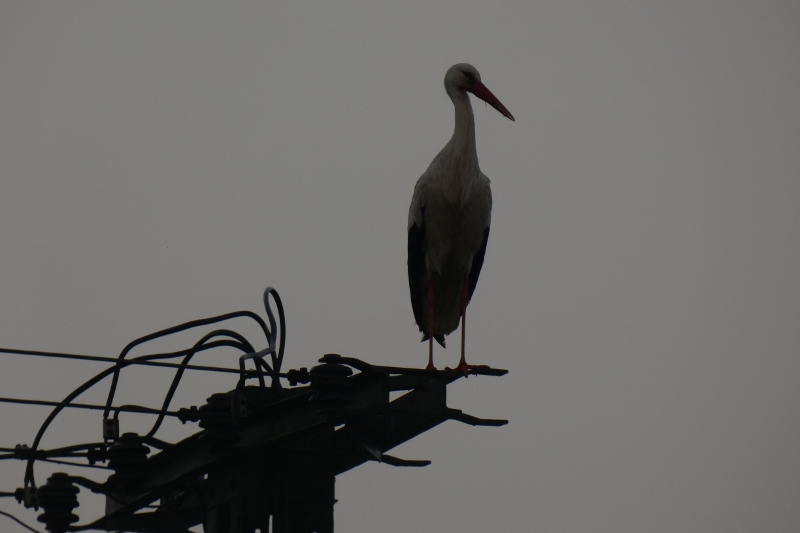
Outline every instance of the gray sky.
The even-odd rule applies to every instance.
[[[797,532],[800,528],[800,327],[800,149],[800,3],[788,1],[591,1],[395,2],[353,1],[281,2],[5,2],[0,12],[0,346],[114,356],[131,339],[181,322],[240,309],[261,310],[261,291],[270,284],[283,295],[288,324],[286,368],[310,366],[324,353],[335,352],[381,364],[423,367],[427,358],[409,306],[405,261],[407,209],[415,181],[451,134],[453,111],[441,81],[451,63],[470,61],[518,121],[511,123],[489,107],[475,103],[479,159],[494,188],[493,226],[482,277],[469,310],[468,359],[511,370],[505,378],[472,377],[451,387],[449,404],[473,415],[511,419],[507,428],[474,428],[450,422],[395,450],[399,457],[434,461],[424,470],[368,464],[338,478],[336,517],[338,531],[725,532]],[[94,365],[2,356],[1,395],[59,399],[101,368]],[[50,428],[43,448],[100,439],[100,415],[69,412]],[[131,370],[121,386],[119,401],[156,405],[167,390],[170,374]],[[46,409],[0,406],[4,447],[32,440]],[[212,393],[233,388],[233,378],[191,374],[179,390],[175,405],[199,405]],[[3,492],[22,485],[23,464],[0,462]],[[103,503],[82,491],[81,523],[99,516]],[[458,338],[434,355],[440,367],[458,362]],[[36,515],[5,499],[0,506],[34,524]],[[123,417],[123,431],[144,431],[150,419]],[[168,423],[163,438],[179,438],[195,428]],[[184,347],[200,337],[196,334],[150,348]],[[205,364],[235,356],[224,351],[199,358]],[[256,331],[243,321],[230,326],[256,339]],[[106,382],[83,401],[100,401],[107,391]],[[25,531],[4,518],[3,531]],[[53,470],[42,465],[37,481]]]

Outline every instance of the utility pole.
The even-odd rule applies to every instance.
[[[467,376],[456,370],[431,370],[375,365],[353,358],[328,353],[312,368],[281,372],[285,339],[285,319],[280,298],[273,288],[267,288],[263,297],[269,324],[247,310],[193,321],[147,335],[129,343],[116,359],[68,354],[4,349],[0,352],[115,362],[59,402],[0,398],[10,402],[54,405],[30,447],[18,444],[11,455],[0,456],[27,461],[24,486],[11,493],[26,507],[44,510],[37,518],[52,533],[94,530],[151,533],[184,533],[201,523],[205,533],[334,533],[335,477],[371,460],[399,467],[423,467],[431,461],[401,459],[386,452],[449,419],[476,426],[503,426],[507,420],[477,418],[447,406],[447,385]],[[112,405],[120,370],[133,364],[177,367],[177,371],[161,409]],[[159,337],[242,317],[258,322],[269,345],[258,353],[242,335],[228,329],[216,329],[202,337],[192,348],[164,354],[151,354],[125,359],[131,349]],[[43,433],[55,417],[65,408],[103,409],[103,442],[73,445],[53,450],[38,449]],[[212,394],[204,405],[167,411],[176,388],[186,370],[239,373],[240,378],[234,390]],[[73,466],[105,466],[111,473],[104,483],[65,473],[54,473],[40,488],[34,483],[34,461],[70,458]],[[224,346],[242,350],[238,370],[220,367],[193,366],[188,363],[196,352]],[[79,486],[106,497],[105,515],[87,524],[76,524]],[[175,416],[185,423],[198,423],[199,431],[178,443],[167,443],[153,437],[165,416]],[[158,414],[158,419],[148,434],[119,433],[119,412]],[[103,379],[113,376],[106,406],[74,403],[74,399]],[[469,370],[469,375],[502,376],[508,371],[480,365]],[[165,363],[162,359],[182,357],[181,364]],[[270,295],[277,305],[278,321],[271,310]],[[246,361],[254,362],[256,370],[245,370]],[[257,378],[259,385],[247,386],[247,379]],[[83,457],[87,465],[73,462]]]
[[[291,387],[248,386],[212,395],[204,406],[180,409],[180,418],[186,422],[197,422],[203,430],[151,456],[143,438],[128,432],[116,438],[105,454],[113,473],[103,485],[63,474],[52,476],[38,493],[55,493],[57,503],[36,502],[45,509],[40,518],[53,533],[88,529],[164,533],[185,533],[190,527],[202,524],[205,533],[334,533],[335,477],[370,460],[400,467],[425,467],[430,461],[401,459],[385,453],[445,421],[454,420],[477,426],[503,426],[508,420],[478,418],[446,406],[446,387],[464,375],[450,370],[437,371],[372,365],[357,359],[328,354],[311,371],[304,369],[288,371]],[[79,528],[69,525],[77,499],[65,510],[64,497],[77,492],[76,484],[107,495],[106,516]],[[471,374],[500,377],[508,371],[477,366]],[[406,392],[392,401],[390,393]]]

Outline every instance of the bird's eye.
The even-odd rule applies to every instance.
[[[476,81],[475,80],[475,75],[471,72],[463,72],[463,73],[468,80],[472,82]]]

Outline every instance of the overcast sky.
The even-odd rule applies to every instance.
[[[793,532],[800,530],[800,433],[800,3],[793,1],[516,0],[379,2],[363,0],[301,2],[113,1],[36,2],[4,0],[0,4],[0,346],[115,356],[129,340],[185,321],[241,309],[260,311],[263,288],[274,285],[284,299],[288,325],[286,368],[309,367],[330,351],[380,364],[424,367],[427,353],[413,320],[406,278],[406,220],[413,184],[452,133],[453,110],[441,80],[451,64],[470,61],[517,120],[511,123],[490,107],[475,103],[478,155],[494,192],[493,226],[481,279],[469,310],[468,360],[510,369],[505,378],[473,377],[451,386],[448,404],[473,415],[510,419],[505,428],[475,428],[450,421],[392,452],[403,458],[434,461],[423,470],[368,464],[337,480],[336,531],[431,532],[531,531],[552,533]],[[103,366],[1,355],[0,395],[59,400]],[[118,402],[158,406],[172,376],[167,371],[125,370]],[[42,441],[43,448],[101,439],[100,414],[68,412],[61,416]],[[32,441],[47,409],[0,405],[1,448]],[[201,405],[211,393],[232,389],[235,377],[192,373],[179,388],[175,406]],[[23,464],[0,461],[1,492],[22,486]],[[84,524],[102,513],[102,501],[82,491],[79,514]],[[458,362],[458,336],[434,356],[439,367]],[[0,507],[35,525],[35,513],[4,498]],[[123,431],[146,431],[152,419],[122,416]],[[196,428],[168,423],[159,437],[178,440]],[[225,351],[200,356],[197,362],[234,364],[235,353]],[[199,332],[151,348],[183,348],[200,338]],[[81,401],[101,401],[108,390],[106,381]],[[256,341],[256,330],[244,321],[229,325]],[[40,483],[55,469],[43,464],[36,471]],[[2,516],[2,531],[25,531]]]

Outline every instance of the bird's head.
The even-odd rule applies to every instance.
[[[482,82],[480,74],[475,67],[467,63],[458,63],[449,68],[445,76],[444,83],[446,89],[449,95],[454,90],[470,92],[490,105],[507,118],[513,121],[515,120],[512,114],[507,109]]]

